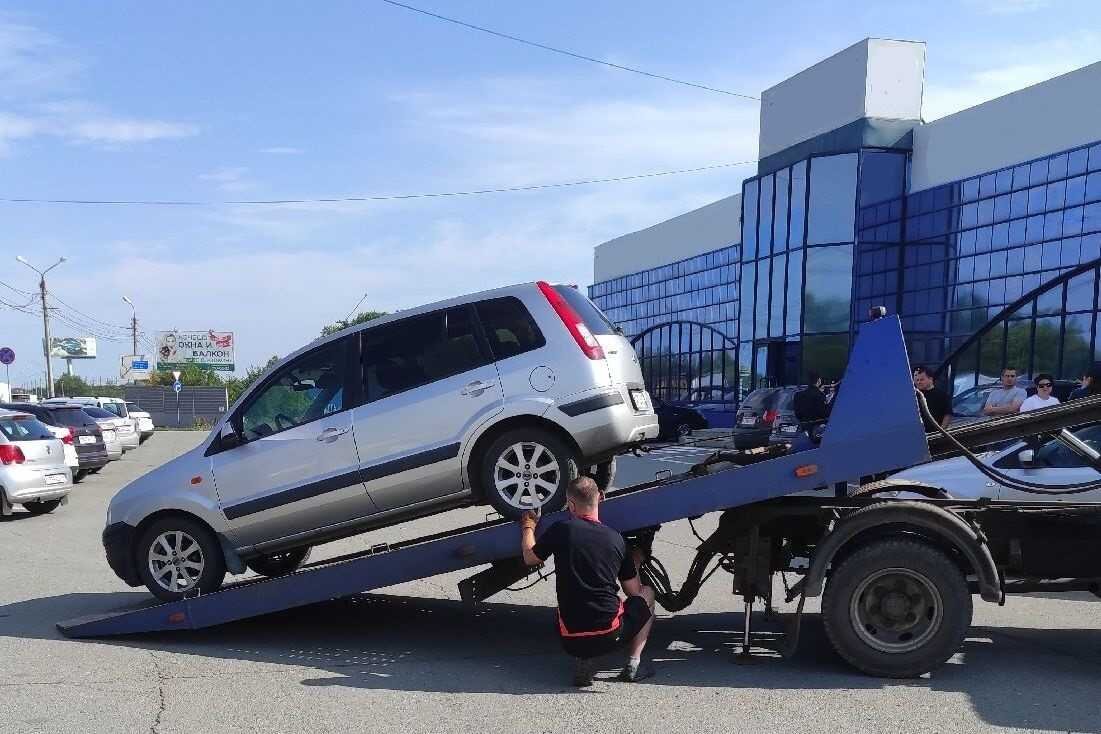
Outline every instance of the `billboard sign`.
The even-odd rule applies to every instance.
[[[157,336],[157,366],[159,370],[180,370],[189,364],[220,371],[232,372],[235,368],[234,359],[234,336],[232,332],[208,331],[177,331],[159,332]]]
[[[96,339],[92,337],[52,337],[50,341],[50,356],[55,358],[70,359],[96,359]]]
[[[120,378],[124,381],[134,382],[148,380],[150,376],[151,369],[151,365],[150,361],[146,355],[125,355],[121,356]]]

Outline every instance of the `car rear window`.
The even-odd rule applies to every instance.
[[[545,339],[533,318],[520,300],[514,297],[506,297],[477,302],[476,307],[478,315],[490,344],[495,359],[499,360],[518,355],[545,346]]]
[[[103,403],[103,408],[113,414],[114,417],[126,417],[127,413],[123,404],[117,403],[108,403]]]
[[[72,426],[96,426],[97,424],[94,418],[86,413],[80,408],[54,408],[50,410],[59,425]]]
[[[88,406],[81,409],[94,418],[108,418],[112,419],[118,417],[117,415],[107,410],[94,406]]]
[[[577,289],[566,285],[557,285],[552,286],[577,313],[593,335],[611,335],[616,333],[615,327],[602,311]]]
[[[5,416],[0,419],[0,430],[9,441],[45,440],[54,439],[53,435],[48,428],[32,416]]]
[[[767,389],[759,389],[752,392],[742,401],[741,408],[746,408],[756,410],[765,410],[774,408],[778,397],[781,391],[778,389],[771,388]]]

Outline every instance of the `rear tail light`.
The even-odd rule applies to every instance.
[[[68,427],[67,432],[62,438],[63,443],[69,445],[73,445],[74,441],[74,431],[72,427]]]
[[[762,419],[765,425],[773,425],[778,417],[778,411],[774,410],[769,410],[764,413]]]
[[[0,461],[3,465],[20,464],[25,463],[25,456],[20,447],[9,444],[0,445]]]
[[[538,281],[537,286],[560,318],[583,352],[590,360],[604,359],[604,352],[599,343],[579,315],[551,285],[543,281]]]

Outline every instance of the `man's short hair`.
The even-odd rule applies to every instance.
[[[1002,374],[1003,374],[1008,371],[1012,372],[1017,373],[1017,369],[1015,367],[1011,366],[1005,366],[1004,368],[1003,366]]]
[[[599,501],[601,492],[597,484],[592,478],[585,476],[580,476],[570,482],[567,488],[567,498],[572,499],[580,504],[587,506],[595,505]]]
[[[922,365],[918,365],[913,368],[913,374],[924,374],[928,375],[932,378],[932,375],[926,367]]]
[[[807,384],[812,386],[816,385],[821,378],[821,376],[819,372],[815,370],[808,370],[807,375]]]

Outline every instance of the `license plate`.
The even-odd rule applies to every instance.
[[[66,479],[65,475],[57,474],[50,474],[45,476],[45,481],[46,485],[50,486],[64,484],[66,483]]]
[[[794,425],[783,425],[780,432],[790,434],[794,434],[798,431],[798,426]]]
[[[757,421],[756,416],[746,416],[741,419],[740,424],[744,426],[755,426]]]
[[[96,442],[94,436],[79,436],[79,443],[83,445],[86,444],[93,444]]]
[[[637,390],[629,392],[636,411],[647,411],[651,409],[651,405],[649,397],[645,391]]]

